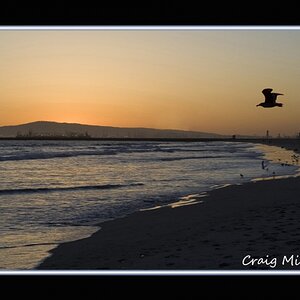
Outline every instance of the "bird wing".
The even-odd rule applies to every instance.
[[[265,98],[265,103],[274,103],[276,99],[276,96],[274,100],[274,98],[273,93],[271,93],[273,89],[269,88],[267,88],[263,90],[262,93],[264,94]]]
[[[271,93],[273,98],[274,102],[276,101],[278,95],[284,95],[280,93]]]

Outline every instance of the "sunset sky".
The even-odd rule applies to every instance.
[[[220,133],[225,134],[254,134],[263,135],[268,129],[272,135],[293,135],[300,131],[300,30],[207,30],[147,31],[143,30],[111,31],[61,31],[57,30],[37,31],[3,31],[0,34],[0,125],[13,125],[40,120],[126,127],[168,128]],[[261,89],[269,87],[285,95],[278,97],[278,102],[284,103],[283,108],[264,109],[255,105],[265,100]]]

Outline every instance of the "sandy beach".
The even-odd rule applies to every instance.
[[[276,146],[290,150],[292,150],[297,153],[300,152],[300,138],[281,138],[275,139],[269,138],[271,139],[264,139],[257,141],[260,143],[262,143],[273,146]]]
[[[289,269],[294,270],[299,268],[297,258],[300,253],[300,226],[298,221],[300,217],[300,178],[295,178],[267,180],[231,186],[215,190],[209,193],[207,197],[202,198],[202,203],[174,208],[168,207],[153,210],[137,212],[123,218],[99,224],[102,228],[90,237],[82,240],[62,244],[52,251],[52,255],[45,260],[38,268],[45,270],[108,270],[237,270],[263,269],[268,270]]]

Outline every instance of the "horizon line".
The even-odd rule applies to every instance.
[[[118,30],[157,30],[166,30],[170,31],[183,30],[300,30],[300,25],[291,26],[293,25],[227,25],[223,26],[217,25],[186,25],[167,25],[163,26],[155,25],[123,25],[98,25],[94,26],[90,25],[44,25],[40,26],[28,25],[10,25],[8,26],[0,26],[0,31],[9,30],[7,31],[14,30],[66,30],[70,31],[79,30],[107,30],[111,31]]]
[[[102,127],[109,127],[119,129],[145,129],[165,131],[179,131],[196,133],[200,133],[216,135],[223,136],[231,136],[236,135],[234,136],[255,137],[261,137],[265,136],[257,133],[248,134],[242,133],[222,133],[210,131],[203,131],[198,129],[194,129],[170,128],[166,128],[148,127],[138,126],[130,127],[118,125],[109,125],[89,124],[85,123],[69,122],[64,121],[44,120],[36,120],[34,121],[29,121],[22,123],[17,124],[1,125],[0,123],[0,128],[3,127],[14,127],[18,126],[27,125],[33,123],[43,122],[48,123],[66,124],[73,125],[89,126]],[[293,134],[289,135],[283,134],[282,138],[289,138],[293,136]],[[274,138],[272,135],[269,137]],[[298,133],[295,133],[296,137]]]
[[[162,131],[180,131],[189,133],[193,133],[208,134],[226,137],[233,137],[231,136],[241,137],[254,138],[258,137],[259,138],[264,137],[266,136],[261,134],[255,133],[250,134],[240,133],[223,133],[208,131],[204,131],[197,129],[191,129],[171,128],[167,128],[147,127],[139,126],[131,127],[123,126],[117,125],[119,126],[107,125],[91,124],[72,122],[61,121],[45,120],[37,120],[35,121],[31,121],[23,123],[6,125],[0,125],[0,128],[5,127],[13,127],[27,125],[29,124],[42,122],[47,123],[67,124],[72,125],[90,126],[99,127],[108,127],[118,129],[146,129]],[[297,133],[291,135],[283,134],[281,138],[292,138],[295,134],[297,137]],[[270,138],[274,138],[276,137],[271,135]]]

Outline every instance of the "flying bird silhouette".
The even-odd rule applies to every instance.
[[[263,95],[264,93],[265,98],[265,102],[263,102],[255,106],[261,106],[265,108],[271,108],[277,106],[281,107],[284,105],[281,103],[276,103],[277,96],[280,95],[284,95],[280,93],[272,93],[272,90],[274,89],[268,88],[267,88],[262,91]]]

